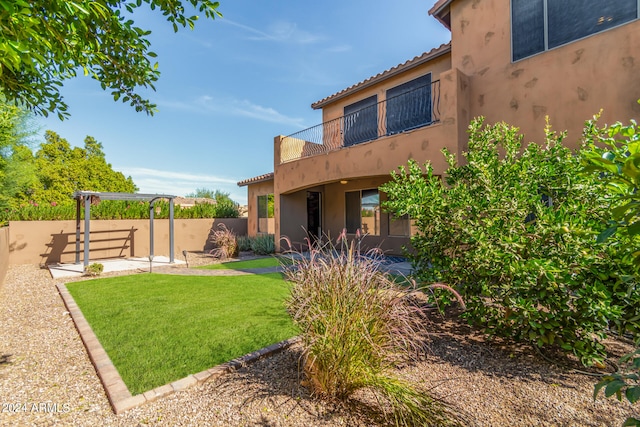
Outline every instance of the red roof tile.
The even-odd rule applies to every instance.
[[[322,108],[328,104],[336,101],[365,88],[385,80],[391,77],[420,65],[428,61],[450,52],[451,48],[451,43],[447,43],[435,48],[430,51],[389,69],[345,89],[321,100],[316,102],[310,106],[314,109],[318,109]]]
[[[258,176],[252,178],[246,179],[237,183],[238,186],[246,186],[246,185],[258,183],[267,181],[275,179],[274,178],[274,173],[272,172],[270,173],[269,173]]]

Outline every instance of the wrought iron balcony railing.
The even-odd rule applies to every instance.
[[[440,88],[440,81],[435,81],[429,84],[390,98],[341,117],[287,136],[281,142],[280,162],[283,163],[301,158],[322,154],[379,138],[412,130],[439,122],[440,118],[439,102]]]

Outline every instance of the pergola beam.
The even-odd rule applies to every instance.
[[[90,208],[92,200],[96,198],[100,201],[105,200],[118,200],[145,201],[150,202],[150,256],[154,256],[154,247],[153,224],[154,218],[153,203],[159,199],[169,199],[170,220],[169,224],[170,232],[170,263],[174,263],[174,198],[177,197],[172,195],[158,194],[121,193],[115,192],[103,192],[77,191],[72,195],[76,201],[76,264],[80,264],[80,211],[81,203],[84,202],[85,221],[84,232],[84,267],[86,268],[89,264],[90,221]]]

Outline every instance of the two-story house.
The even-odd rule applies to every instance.
[[[311,104],[313,109],[322,109],[324,123],[289,136],[277,136],[274,140],[274,172],[237,183],[248,188],[250,236],[260,233],[275,234],[277,244],[283,235],[300,244],[307,237],[327,236],[335,237],[345,228],[350,235],[359,229],[366,233],[368,246],[378,246],[390,253],[400,253],[412,233],[410,218],[393,218],[379,208],[384,196],[377,187],[389,180],[391,171],[413,159],[432,162],[436,174],[443,174],[446,164],[440,150],[445,147],[458,154],[466,149],[468,124],[473,117],[484,115],[489,123],[504,121],[520,128],[527,141],[543,142],[546,115],[556,131],[568,130],[567,145],[577,147],[584,122],[603,108],[602,123],[640,118],[640,24],[640,0],[439,0],[428,12],[452,32],[450,42]]]

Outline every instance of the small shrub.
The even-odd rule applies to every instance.
[[[218,225],[218,230],[213,231],[210,241],[217,247],[210,252],[218,258],[225,259],[239,256],[238,255],[238,246],[236,236],[232,231],[227,228],[225,224],[222,223]]]
[[[252,250],[252,238],[248,236],[238,236],[237,239],[238,248],[240,252],[248,251]]]
[[[99,263],[90,263],[85,269],[84,274],[88,276],[97,276],[101,274],[103,272],[104,268],[103,264]]]
[[[339,251],[329,245],[312,250],[309,257],[296,257],[291,266],[286,267],[286,276],[293,284],[291,295],[287,302],[288,311],[301,332],[305,384],[318,396],[346,401],[358,389],[367,389],[375,393],[382,414],[385,408],[392,408],[389,415],[396,425],[436,426],[451,425],[453,417],[446,407],[406,382],[395,377],[391,372],[397,361],[417,356],[423,347],[426,310],[411,297],[411,289],[402,288],[378,268],[379,264],[374,257],[360,257],[352,242],[350,247]]]
[[[275,253],[275,237],[271,234],[266,235],[258,235],[252,239],[251,245],[251,249],[255,254],[260,255],[266,255]]]

